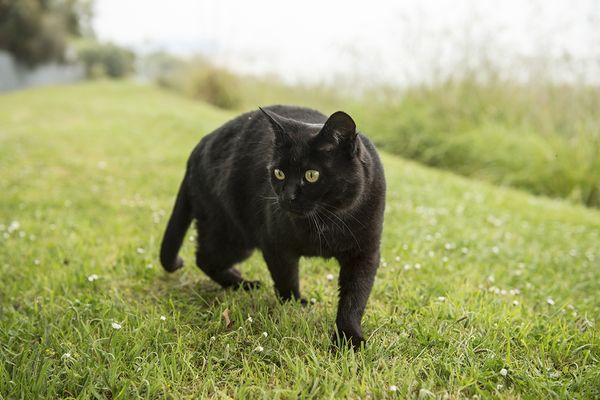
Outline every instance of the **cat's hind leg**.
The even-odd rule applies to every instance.
[[[241,262],[250,256],[253,251],[239,241],[234,240],[232,235],[223,231],[206,233],[199,229],[198,234],[196,254],[196,265],[213,280],[223,287],[236,289],[240,288],[247,290],[258,288],[260,284],[258,281],[253,281],[245,280],[234,265]]]

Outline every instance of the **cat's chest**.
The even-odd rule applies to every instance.
[[[360,247],[360,243],[358,239],[357,235],[349,224],[341,220],[335,223],[318,216],[312,216],[301,220],[292,222],[288,226],[281,230],[281,234],[285,235],[285,242],[296,250],[300,255],[307,256],[313,256],[332,257],[342,252],[354,247]]]

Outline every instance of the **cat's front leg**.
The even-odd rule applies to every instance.
[[[340,264],[339,287],[339,300],[336,321],[336,326],[337,330],[333,336],[333,342],[339,345],[344,342],[356,349],[364,342],[361,325],[361,321],[372,287],[379,263],[379,249],[365,254],[344,255],[337,258]]]
[[[307,302],[300,297],[298,269],[299,267],[299,257],[287,254],[276,249],[272,250],[264,250],[263,255],[273,280],[276,293],[282,301],[295,300],[300,300],[303,304]]]

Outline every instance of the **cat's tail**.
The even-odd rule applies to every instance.
[[[160,261],[165,270],[169,272],[173,272],[183,267],[184,262],[182,258],[177,255],[192,220],[191,206],[187,186],[187,179],[184,178],[176,198],[173,210],[167,225],[161,245],[160,256]]]

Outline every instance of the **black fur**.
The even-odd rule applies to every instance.
[[[274,106],[240,115],[202,139],[192,153],[162,242],[160,260],[165,269],[171,273],[184,265],[177,255],[186,231],[194,218],[197,224],[196,264],[211,278],[224,287],[253,288],[259,283],[245,280],[234,266],[248,257],[254,249],[260,249],[273,279],[277,295],[284,300],[302,300],[299,292],[298,261],[301,256],[335,257],[340,264],[339,285],[339,300],[334,341],[346,340],[355,347],[364,341],[361,326],[361,320],[380,260],[380,238],[382,230],[385,196],[385,180],[382,166],[374,146],[367,138],[358,132],[352,118],[343,112],[337,112],[329,117],[310,109],[288,106]],[[307,170],[319,170],[319,179],[312,184],[304,177]],[[285,179],[279,181],[273,173],[276,168],[285,173]]]

